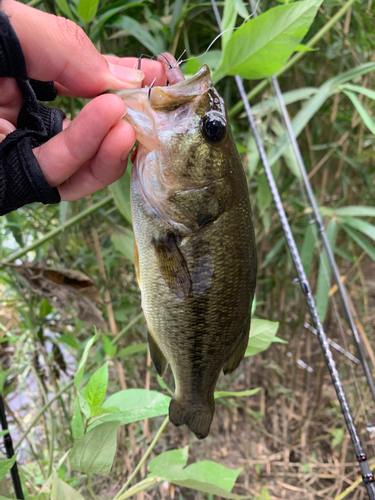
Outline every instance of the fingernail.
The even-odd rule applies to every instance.
[[[139,70],[109,63],[109,67],[112,74],[118,79],[131,84],[138,84],[142,82],[145,76],[143,72]]]

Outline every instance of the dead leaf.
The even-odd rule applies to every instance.
[[[76,310],[78,318],[90,326],[95,326],[99,328],[104,328],[106,324],[101,312],[92,302],[89,298],[94,298],[98,303],[100,294],[94,285],[94,281],[85,274],[79,271],[63,269],[63,270],[35,266],[8,264],[4,264],[13,268],[26,279],[30,291],[45,299],[60,312],[63,321],[68,319],[68,312],[71,307]],[[88,296],[85,296],[80,292],[84,292]],[[100,296],[100,303],[104,303],[103,302]]]

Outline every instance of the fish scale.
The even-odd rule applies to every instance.
[[[145,89],[122,91],[121,95],[129,111],[125,117],[135,129],[139,144],[132,171],[131,194],[137,275],[142,293],[142,305],[148,325],[150,353],[157,371],[162,377],[169,362],[175,379],[175,393],[170,405],[170,421],[176,425],[186,424],[200,439],[208,435],[215,409],[214,391],[220,372],[230,373],[238,366],[246,350],[250,326],[251,307],[255,290],[256,268],[255,241],[247,182],[231,131],[224,103],[212,85],[208,68],[204,66],[193,78],[169,87],[151,89],[149,100]],[[210,133],[221,133],[220,140],[212,139]],[[153,123],[153,128],[145,130],[144,123]]]

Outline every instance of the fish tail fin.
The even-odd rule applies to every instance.
[[[204,439],[208,435],[213,418],[215,409],[214,398],[211,402],[194,404],[192,403],[178,400],[173,397],[170,404],[169,411],[169,416],[170,420],[176,427],[185,424],[195,434],[198,439]]]

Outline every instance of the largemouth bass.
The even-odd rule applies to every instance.
[[[127,112],[124,118],[134,127],[138,141],[131,179],[131,201],[135,239],[135,265],[142,296],[142,306],[147,321],[149,346],[152,360],[158,374],[163,376],[169,362],[175,379],[175,393],[171,401],[169,411],[170,421],[177,426],[184,424],[200,439],[208,435],[215,409],[214,391],[221,369],[226,375],[236,369],[244,355],[248,341],[256,276],[256,249],[248,189],[243,167],[232,134],[224,102],[212,84],[208,67],[204,65],[194,77],[171,86],[120,91],[116,93],[125,101]]]

